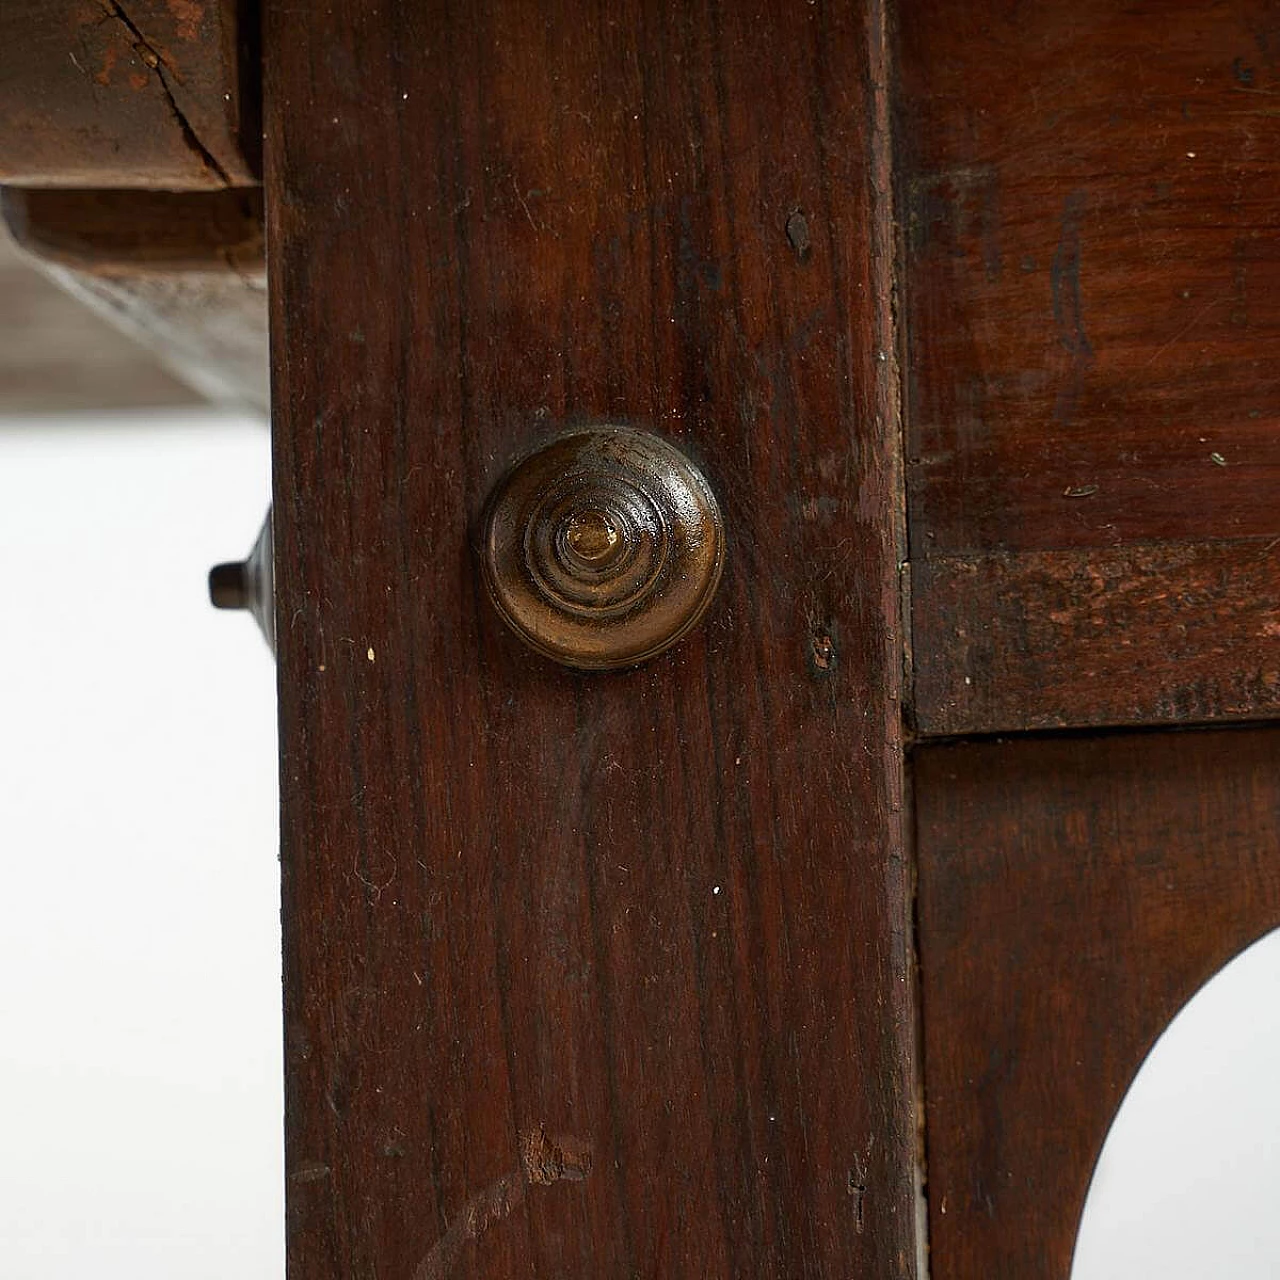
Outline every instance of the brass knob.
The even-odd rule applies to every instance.
[[[630,666],[654,656],[680,640],[702,617],[713,596],[723,567],[725,544],[721,511],[703,475],[677,447],[654,434],[610,425],[563,436],[521,461],[496,488],[485,513],[482,556],[485,581],[498,611],[515,632],[540,653],[575,668],[606,669]]]

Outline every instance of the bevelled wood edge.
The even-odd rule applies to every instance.
[[[1075,727],[1178,724],[1264,718],[1280,714],[1280,541],[1250,539],[1208,543],[1164,542],[1095,550],[1074,550],[943,557],[914,563],[912,573],[915,726],[922,736],[944,736]]]
[[[97,274],[196,271],[264,271],[264,245],[262,189],[250,187],[213,191],[73,190],[7,187],[0,190],[0,211],[15,241],[28,253],[56,265]]]

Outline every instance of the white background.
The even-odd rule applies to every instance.
[[[1125,1099],[1100,1158],[1078,1237],[1073,1280],[1275,1280],[1280,1276],[1280,934],[1272,933],[1229,964],[1184,1008],[1154,1047]]]
[[[273,662],[249,615],[213,612],[207,601],[206,569],[248,551],[269,503],[268,437],[260,423],[188,415],[181,419],[134,415],[127,419],[0,421],[0,707],[0,1278],[14,1280],[265,1280],[283,1275],[279,933]]]
[[[216,613],[207,604],[205,576],[210,564],[247,553],[268,505],[268,436],[258,423],[218,416],[133,415],[127,419],[0,421],[0,668],[4,728],[0,749],[0,1278],[14,1280],[276,1280],[283,1276],[278,885],[273,662],[248,615]],[[1249,951],[1177,1019],[1147,1064],[1107,1145],[1081,1234],[1074,1280],[1274,1279],[1280,1275],[1280,937]]]

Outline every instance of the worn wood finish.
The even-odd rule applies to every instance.
[[[7,0],[0,8],[0,182],[21,185],[203,189],[250,184],[260,171],[257,6],[246,0]]]
[[[1280,18],[1264,1],[1114,4],[1107,0],[1033,6],[932,0],[903,8],[901,25],[900,188],[905,244],[906,376],[914,635],[922,671],[933,658],[949,665],[956,635],[977,636],[997,593],[1027,610],[1054,585],[1128,562],[1137,594],[1150,589],[1152,560],[1167,556],[1176,608],[1156,609],[1166,622],[1206,634],[1222,618],[1222,591],[1175,566],[1216,556],[1185,544],[1280,537],[1280,144],[1269,106],[1279,90]],[[1212,685],[1183,688],[1171,659],[1187,642],[1150,616],[1127,637],[1135,690],[1116,705],[1089,678],[1098,654],[1087,618],[1058,627],[1045,698],[1032,692],[1020,724],[1093,724],[1114,716],[1157,722],[1185,703],[1203,718],[1274,712],[1275,650],[1266,615],[1242,596],[1228,609],[1231,649],[1197,648],[1191,665],[1218,664]],[[917,691],[920,723],[951,733],[1005,728],[1030,662],[1006,633],[973,693],[927,678]]]
[[[913,567],[913,587],[937,624],[918,639],[914,653],[917,727],[923,734],[942,735],[1086,725],[1165,724],[1280,715],[1280,538],[1203,543],[1141,544],[1105,551],[1058,551],[926,559]]]
[[[878,6],[536,6],[508,0],[432,10],[407,2],[309,11],[268,5],[265,24],[281,715],[290,1269],[296,1277],[793,1277],[904,1276],[914,1274],[912,1016],[901,826],[896,420],[884,56]],[[484,599],[475,546],[485,497],[516,456],[569,423],[627,421],[670,435],[701,464],[724,509],[729,549],[720,593],[702,629],[639,671],[578,675],[530,653]]]
[[[933,1280],[1067,1280],[1081,1210],[1095,1161],[1121,1098],[1156,1036],[1203,983],[1244,946],[1280,923],[1280,730],[1269,729],[939,746],[918,751],[915,761],[931,1262]]]
[[[151,348],[175,374],[208,397],[268,413],[268,353],[266,285],[261,191],[255,188],[211,192],[81,191],[7,188],[0,199],[4,220],[17,241],[63,289]]]

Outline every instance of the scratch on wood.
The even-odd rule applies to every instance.
[[[318,1162],[305,1162],[289,1174],[290,1180],[296,1183],[306,1183],[318,1181],[328,1178],[331,1172],[330,1167],[326,1164]]]
[[[868,1142],[864,1156],[854,1155],[854,1167],[847,1172],[847,1193],[854,1200],[855,1227],[858,1234],[862,1234],[865,1228],[864,1213],[864,1203],[869,1187],[868,1169],[871,1152],[874,1142],[873,1138]]]
[[[414,1272],[412,1280],[443,1280],[452,1273],[466,1244],[480,1238],[494,1225],[504,1220],[523,1203],[529,1186],[549,1186],[557,1181],[584,1181],[591,1169],[591,1153],[586,1144],[572,1137],[551,1138],[541,1125],[535,1130],[524,1131],[519,1136],[519,1162],[516,1168],[470,1199]]]
[[[1081,223],[1086,201],[1084,192],[1076,190],[1070,193],[1065,200],[1061,220],[1061,234],[1051,267],[1051,287],[1053,312],[1060,342],[1072,358],[1067,381],[1057,396],[1054,411],[1054,420],[1064,424],[1071,420],[1088,370],[1094,362],[1094,352],[1083,325],[1080,283],[1081,253]]]

